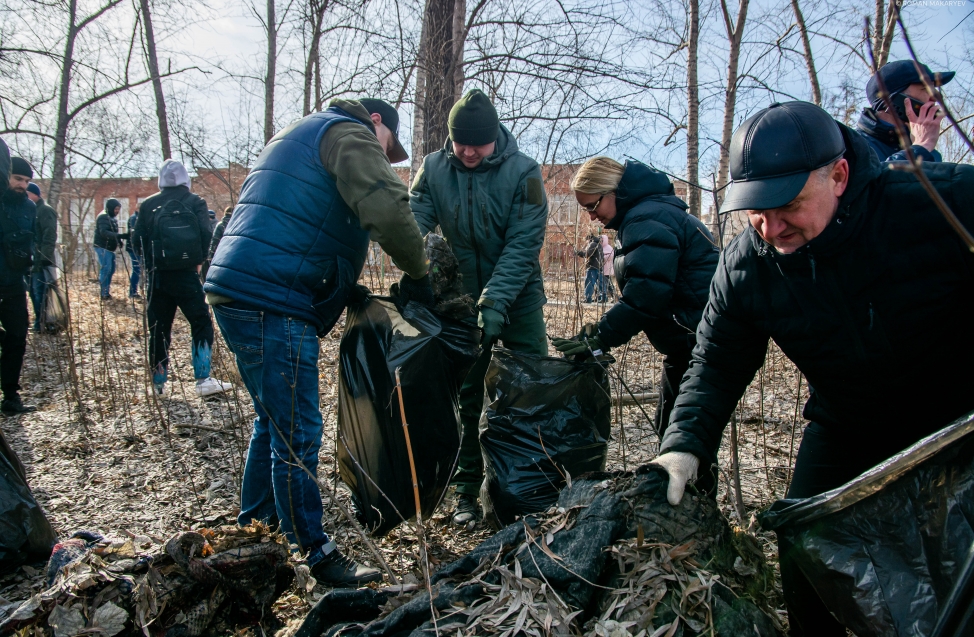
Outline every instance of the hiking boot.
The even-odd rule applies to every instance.
[[[15,396],[11,398],[5,398],[0,405],[0,412],[8,416],[12,416],[36,411],[38,409],[33,405],[25,405],[19,396]]]
[[[230,383],[210,377],[207,378],[198,380],[196,384],[196,392],[199,397],[205,397],[230,390],[234,386]]]
[[[318,583],[330,587],[355,587],[372,582],[378,582],[382,580],[382,575],[379,570],[359,564],[343,554],[336,548],[324,556],[325,557],[311,568],[311,573]]]
[[[464,494],[459,494],[456,507],[453,513],[453,523],[457,526],[465,527],[480,518],[480,509],[477,498],[475,496]]]

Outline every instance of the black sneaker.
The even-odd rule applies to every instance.
[[[460,494],[457,501],[457,505],[453,513],[453,523],[458,526],[465,527],[480,518],[480,509],[478,501],[475,496],[464,494]]]
[[[312,576],[321,584],[331,587],[355,587],[372,582],[378,582],[382,580],[382,575],[379,570],[359,564],[343,554],[336,548],[329,553],[320,561],[311,568]]]
[[[5,398],[0,405],[0,413],[10,416],[37,411],[37,407],[33,405],[25,405],[19,396],[15,396],[11,398]]]

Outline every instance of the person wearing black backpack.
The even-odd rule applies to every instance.
[[[27,197],[27,188],[34,174],[28,162],[19,157],[10,158],[6,145],[0,139],[0,248],[0,327],[0,389],[4,393],[0,411],[9,416],[35,411],[37,407],[23,404],[19,395],[19,385],[29,325],[26,292],[26,279],[32,263],[33,234],[36,212],[35,204]]]
[[[197,396],[204,397],[231,389],[231,384],[211,377],[211,354],[215,332],[198,275],[211,239],[208,211],[206,201],[190,191],[190,178],[184,166],[178,161],[167,159],[161,167],[158,182],[160,192],[148,198],[141,204],[132,240],[133,247],[141,255],[147,283],[147,317],[150,328],[150,365],[153,370],[153,383],[157,394],[164,395],[167,378],[172,324],[178,307],[190,323],[192,335],[192,356]]]

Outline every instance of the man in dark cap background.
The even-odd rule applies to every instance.
[[[29,323],[26,293],[26,278],[30,270],[33,248],[33,234],[36,211],[35,205],[27,196],[27,189],[33,176],[33,170],[27,161],[19,157],[10,158],[6,145],[0,142],[0,182],[3,186],[0,215],[0,311],[0,389],[4,393],[0,411],[8,416],[37,410],[34,406],[24,404],[19,395],[19,381],[23,364]]]
[[[904,161],[908,158],[901,146],[895,125],[897,119],[903,122],[912,137],[912,154],[926,162],[942,162],[941,154],[935,149],[939,139],[941,122],[944,115],[923,83],[923,79],[912,60],[899,60],[884,65],[878,72],[891,96],[893,110],[889,109],[886,102],[880,94],[880,87],[876,74],[869,78],[866,89],[869,106],[863,110],[856,128],[866,139],[880,161]],[[925,65],[921,65],[928,81],[935,87],[939,87],[951,81],[956,73],[951,71],[934,73]]]
[[[863,136],[838,123],[819,107],[801,101],[772,105],[745,121],[733,136],[730,153],[732,186],[720,212],[745,210],[751,225],[722,252],[701,322],[691,365],[682,383],[656,462],[669,472],[668,499],[678,504],[688,478],[716,464],[722,432],[735,406],[764,359],[770,337],[809,380],[810,396],[803,413],[810,422],[804,432],[787,498],[807,498],[840,486],[974,408],[974,340],[944,332],[954,326],[962,331],[974,313],[974,258],[912,175],[879,163]],[[793,635],[845,637],[845,629],[834,619],[791,558],[788,544],[779,542],[782,583]],[[974,166],[939,163],[925,166],[928,177],[967,228],[974,231]]]
[[[243,185],[233,216],[216,248],[203,289],[251,397],[256,415],[242,482],[240,525],[255,519],[278,525],[306,557],[313,576],[327,586],[351,586],[381,580],[381,572],[347,558],[322,528],[322,501],[315,478],[322,432],[319,392],[319,339],[332,329],[349,301],[364,266],[370,239],[377,242],[405,273],[400,282],[400,303],[433,303],[426,255],[421,235],[409,209],[408,191],[390,165],[408,158],[398,138],[398,112],[383,100],[365,98],[358,100],[333,100],[325,111],[308,115],[277,134],[262,151]]]
[[[539,164],[518,150],[516,139],[500,122],[494,106],[483,92],[473,88],[453,106],[448,120],[449,136],[442,149],[427,156],[412,185],[410,205],[423,235],[439,227],[460,262],[464,291],[478,301],[477,325],[483,329],[483,353],[467,376],[460,391],[460,412],[463,430],[459,462],[454,479],[459,497],[453,520],[458,526],[470,526],[479,516],[478,495],[484,477],[478,429],[484,394],[484,379],[491,357],[491,348],[499,339],[507,348],[546,356],[547,342],[542,308],[546,301],[539,259],[545,233],[548,208]]]
[[[27,187],[27,196],[36,205],[36,214],[34,232],[34,242],[33,265],[31,272],[31,287],[30,292],[34,313],[33,331],[39,332],[41,328],[40,323],[47,294],[47,287],[56,281],[56,261],[58,220],[56,211],[43,200],[38,183],[32,182]]]

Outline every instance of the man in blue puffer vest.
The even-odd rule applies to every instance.
[[[322,528],[322,503],[315,478],[322,433],[318,380],[319,337],[328,333],[340,317],[364,265],[371,236],[405,273],[400,283],[400,304],[413,300],[431,306],[433,299],[422,236],[410,210],[408,192],[390,165],[408,158],[398,139],[398,114],[392,106],[378,99],[333,100],[325,111],[306,116],[276,135],[266,146],[244,183],[233,216],[214,255],[204,287],[222,333],[236,360],[257,412],[243,479],[239,524],[255,519],[277,524],[304,553],[315,579],[329,586],[349,586],[382,579],[379,571],[359,564],[343,555]]]

